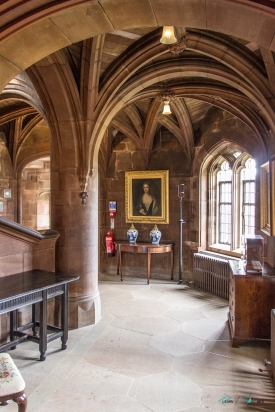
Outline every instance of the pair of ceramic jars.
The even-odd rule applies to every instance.
[[[153,245],[158,245],[160,241],[161,237],[161,233],[156,224],[155,225],[151,231],[150,232],[150,238]],[[128,240],[130,244],[135,244],[138,236],[138,232],[136,228],[135,228],[133,223],[129,229],[128,228],[127,234]]]

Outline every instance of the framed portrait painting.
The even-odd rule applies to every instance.
[[[163,224],[169,224],[169,170],[160,170],[158,171],[135,171],[125,172],[125,190],[126,212],[126,222],[154,223]]]

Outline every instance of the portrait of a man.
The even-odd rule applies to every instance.
[[[126,222],[140,222],[169,223],[169,214],[168,207],[169,203],[168,194],[168,189],[169,171],[165,170],[158,171],[135,171],[125,172],[125,189],[126,211]]]

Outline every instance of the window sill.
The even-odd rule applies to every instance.
[[[235,251],[230,250],[230,246],[223,245],[219,244],[214,244],[208,247],[208,249],[209,251],[233,257],[237,258],[241,258],[241,253],[240,249],[233,250]]]

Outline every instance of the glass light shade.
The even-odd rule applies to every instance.
[[[177,42],[177,38],[175,36],[174,31],[174,27],[172,26],[164,26],[163,29],[162,38],[161,36],[160,42],[163,44],[172,44]]]
[[[171,112],[169,102],[170,101],[166,100],[164,102],[163,112],[161,113],[165,115],[167,114],[171,114]]]

